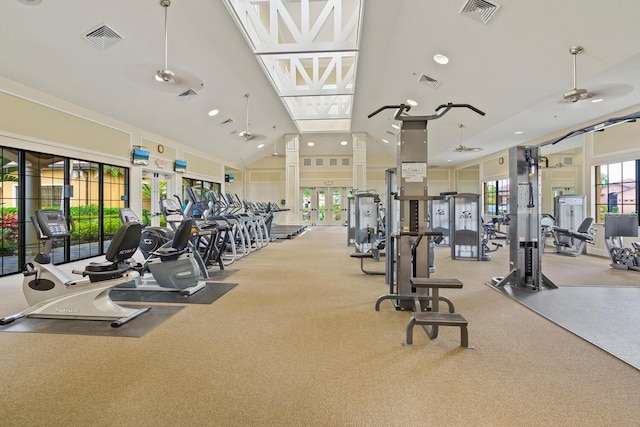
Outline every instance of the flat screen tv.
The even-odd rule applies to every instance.
[[[148,165],[149,161],[149,152],[141,149],[134,149],[132,153],[132,163],[135,165]]]
[[[178,173],[185,173],[187,168],[187,162],[182,160],[176,160],[174,166],[174,171]]]

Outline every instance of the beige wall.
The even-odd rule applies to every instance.
[[[48,153],[91,161],[106,163],[129,168],[131,183],[140,182],[142,178],[142,167],[131,165],[131,150],[138,145],[150,152],[150,163],[143,168],[163,173],[173,173],[173,161],[178,159],[187,161],[187,177],[222,183],[224,179],[224,167],[222,163],[206,153],[185,146],[180,143],[99,114],[16,83],[4,78],[0,78],[0,143],[4,146]],[[141,185],[131,185],[130,190],[130,205],[135,210],[141,210],[142,204]],[[168,189],[169,194],[179,193],[181,176],[177,175],[172,181],[175,188]],[[158,148],[160,144],[164,149],[161,153]]]

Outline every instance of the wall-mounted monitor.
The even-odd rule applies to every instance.
[[[174,171],[178,173],[185,173],[187,169],[187,162],[182,160],[176,160],[174,166]]]
[[[133,150],[132,155],[132,163],[135,165],[148,165],[149,161],[149,152],[141,149],[137,148]]]

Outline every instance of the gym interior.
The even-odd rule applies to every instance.
[[[394,0],[188,0],[90,1],[4,0],[0,15],[0,212],[0,417],[3,425],[301,425],[501,425],[632,426],[640,419],[640,308],[640,144],[640,48],[635,46],[640,3],[631,0],[554,2]]]

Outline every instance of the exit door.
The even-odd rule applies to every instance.
[[[144,225],[159,226],[165,224],[160,207],[160,201],[168,197],[167,190],[171,185],[174,174],[165,174],[149,171],[143,171],[142,178],[142,219]]]
[[[346,188],[336,187],[308,187],[301,189],[302,205],[301,212],[303,224],[316,225],[343,225],[346,221],[346,201],[348,192]]]

